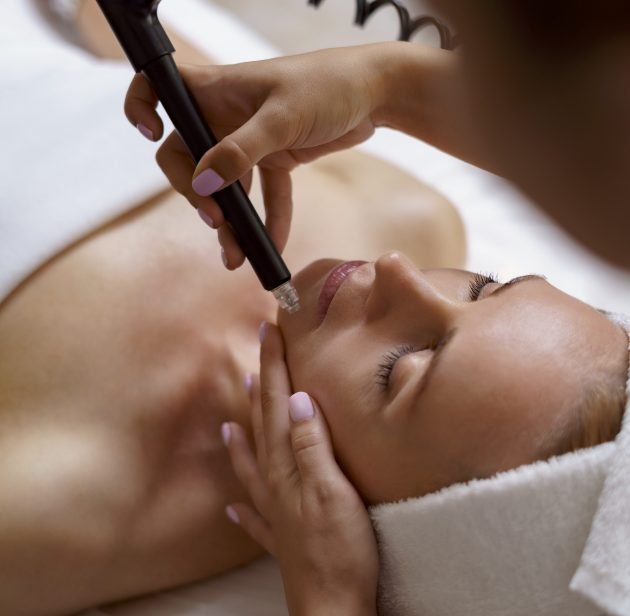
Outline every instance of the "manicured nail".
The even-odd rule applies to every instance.
[[[228,267],[228,263],[225,251],[222,247],[221,249],[221,257],[223,264],[226,268]]]
[[[206,169],[199,174],[192,182],[192,187],[197,194],[201,196],[209,196],[218,190],[224,183],[224,179],[211,169]]]
[[[250,373],[246,373],[244,378],[244,382],[245,388],[247,392],[251,392],[253,380],[252,374]]]
[[[228,446],[231,438],[231,428],[229,424],[230,423],[223,423],[221,427],[221,432],[223,441],[225,446]]]
[[[299,422],[312,419],[314,415],[314,408],[309,395],[303,392],[299,392],[292,395],[289,400],[289,412],[292,422]]]
[[[267,332],[267,324],[266,322],[262,322],[259,328],[259,340],[261,344],[264,340],[266,336]]]
[[[147,127],[141,123],[138,123],[136,126],[137,130],[146,138],[151,141],[154,141],[154,136],[152,131]]]
[[[229,519],[235,524],[239,524],[240,522],[239,516],[232,506],[228,505],[225,509],[226,514]]]
[[[214,222],[210,215],[209,215],[204,211],[200,209],[197,209],[198,214],[203,221],[210,227],[214,229],[215,227]]]

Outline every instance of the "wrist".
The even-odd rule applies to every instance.
[[[445,84],[450,74],[448,67],[452,59],[452,52],[425,47],[414,43],[402,42],[383,43],[375,57],[372,70],[379,76],[375,98],[376,102],[372,118],[375,125],[392,128],[422,139],[426,137],[425,133],[431,129],[440,119]]]

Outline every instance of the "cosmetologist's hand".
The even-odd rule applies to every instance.
[[[372,116],[382,102],[386,89],[381,85],[382,73],[374,64],[383,58],[378,44],[338,49],[330,49],[296,56],[224,66],[181,66],[180,71],[220,143],[207,152],[196,169],[178,134],[174,133],[167,137],[157,154],[158,163],[175,189],[186,197],[208,224],[218,229],[228,268],[233,269],[243,264],[244,256],[226,224],[218,204],[207,196],[239,179],[246,179],[255,165],[259,166],[268,231],[277,248],[282,251],[288,239],[292,212],[292,190],[290,172],[299,164],[312,161],[326,154],[351,147],[370,137],[375,129]],[[131,123],[150,139],[157,140],[163,135],[163,124],[156,110],[157,100],[147,80],[141,75],[136,75],[129,88],[125,103],[125,112]]]
[[[244,429],[236,423],[223,424],[223,435],[228,447],[235,472],[248,491],[254,506],[243,503],[232,504],[227,509],[228,515],[278,560],[282,573],[289,611],[292,616],[347,616],[376,614],[376,593],[378,570],[378,558],[374,533],[364,504],[335,461],[327,425],[321,412],[308,395],[302,392],[291,395],[290,382],[284,359],[284,349],[279,329],[267,324],[261,354],[261,383],[252,386],[252,420],[257,454],[253,452]]]

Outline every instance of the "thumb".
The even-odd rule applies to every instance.
[[[304,483],[313,482],[319,483],[323,481],[327,482],[341,473],[335,460],[328,427],[322,414],[308,394],[301,391],[292,395],[289,401],[289,412],[291,420],[291,441],[295,460]]]
[[[263,108],[235,131],[221,139],[214,147],[207,151],[199,163],[193,175],[192,187],[199,196],[208,196],[245,176],[264,157],[286,147],[284,136],[286,132],[278,123],[277,114],[266,113]]]

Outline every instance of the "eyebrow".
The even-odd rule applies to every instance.
[[[449,343],[457,332],[457,328],[452,328],[440,342],[438,346],[435,350],[430,362],[422,377],[416,393],[416,400],[426,389],[432,376],[435,372],[439,363],[440,359]],[[485,299],[489,299],[516,286],[521,283],[532,280],[541,280],[546,281],[545,277],[541,275],[530,274],[517,277],[505,283]]]
[[[502,284],[499,288],[491,293],[486,299],[489,299],[498,295],[514,287],[520,283],[531,280],[541,280],[546,281],[546,278],[543,276],[534,274],[530,274],[514,278],[507,282]]]

